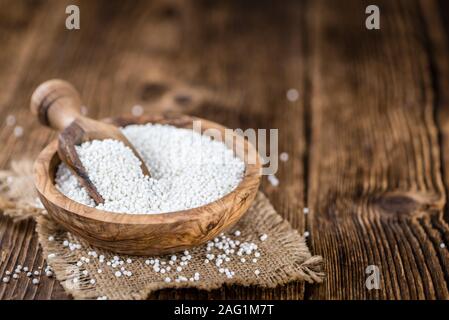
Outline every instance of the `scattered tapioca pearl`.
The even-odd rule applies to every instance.
[[[268,175],[267,178],[271,185],[275,187],[279,185],[279,181],[277,177],[275,175],[271,174],[272,175]]]
[[[304,237],[306,238],[311,234],[307,231],[304,232]]]
[[[29,270],[29,268],[27,267],[23,267],[23,271],[25,272],[28,272]]]
[[[131,110],[133,116],[140,116],[142,115],[144,110],[142,106],[140,105],[134,105]]]
[[[19,277],[20,276],[16,273],[12,275],[13,279],[18,279]]]
[[[283,162],[284,162],[288,161],[289,157],[288,153],[284,152],[282,152],[279,156],[280,160]]]
[[[47,258],[50,259],[57,257],[56,256],[56,254],[52,253],[48,255]]]
[[[14,115],[8,115],[6,118],[6,125],[9,126],[14,126],[16,123],[16,119]]]
[[[33,284],[35,285],[39,284],[40,281],[38,280],[40,279],[34,278],[32,281]]]
[[[101,296],[97,297],[97,300],[108,300],[108,297],[106,296]]]
[[[55,240],[54,236],[49,236],[48,239],[48,241],[54,241]]]
[[[306,214],[310,213],[309,212],[309,208],[305,207],[303,209],[303,213]]]
[[[226,267],[226,263],[232,261],[232,255],[255,255],[253,259],[243,257],[239,258],[240,262],[251,261],[256,264],[258,260],[256,258],[261,256],[260,252],[256,251],[258,247],[256,243],[248,242],[241,242],[230,237],[222,233],[214,239],[208,242],[206,246],[209,250],[203,263],[207,264],[212,261],[218,272],[225,275],[228,278],[232,278],[235,273]],[[179,258],[175,255],[167,256],[167,260],[151,259],[147,259],[143,262],[147,265],[152,265],[155,272],[165,274],[172,272],[183,272],[182,266],[187,265],[192,258],[192,256],[188,250],[185,250]],[[118,256],[115,256],[106,263],[113,268],[119,267],[120,270],[113,273],[117,278],[123,276],[132,276],[132,272],[125,270],[124,263],[132,263],[132,258],[122,259]],[[196,272],[191,278],[180,276],[176,279],[169,274],[164,278],[169,278],[173,281],[179,282],[186,281],[199,281],[200,274]],[[88,251],[87,255],[106,262],[104,255],[99,255],[94,251]],[[82,256],[76,264],[80,266],[90,261],[96,261]],[[48,264],[45,269],[44,274],[48,276],[52,276],[53,272]],[[263,234],[259,236],[259,241],[265,241],[269,235]],[[241,236],[241,232],[238,230],[234,232],[234,236]],[[82,274],[86,276],[90,273],[86,270],[82,270]],[[103,269],[97,269],[97,273],[103,273]],[[67,240],[65,240],[67,246],[71,243]],[[33,273],[29,272],[27,276],[31,277]],[[19,264],[18,268],[22,268]],[[53,255],[49,255],[51,258]]]
[[[36,276],[40,275],[40,271],[37,271],[37,270],[32,273]]]
[[[440,248],[444,249],[446,247],[445,243],[441,243],[440,246]]]
[[[4,276],[2,280],[3,282],[4,283],[8,283],[10,281],[10,277],[9,276],[5,276],[5,278]]]
[[[5,271],[5,275],[11,275],[11,272],[9,271]]]
[[[22,136],[24,131],[23,129],[24,128],[20,126],[16,126],[14,129],[14,134],[16,137],[20,137]]]
[[[299,93],[297,89],[291,88],[288,90],[287,91],[286,95],[287,99],[291,102],[294,102],[298,100],[299,96]]]
[[[91,279],[90,282],[90,284],[94,285],[96,282],[96,280],[95,279]]]
[[[257,277],[260,273],[260,272],[257,268],[254,272]]]
[[[164,281],[167,283],[171,282],[171,278],[170,277],[166,277]]]
[[[27,272],[26,276],[29,277],[31,277],[33,275],[32,272]]]

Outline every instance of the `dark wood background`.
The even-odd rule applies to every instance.
[[[449,244],[447,193],[449,182],[449,24],[449,9],[446,1],[415,0],[389,1],[210,1],[42,1],[0,0],[0,168],[6,168],[11,159],[35,155],[54,137],[50,131],[39,126],[28,110],[30,94],[38,83],[57,76],[71,81],[79,88],[93,118],[130,113],[132,105],[141,104],[147,113],[172,110],[208,118],[234,128],[279,128],[279,149],[289,153],[290,161],[280,164],[278,175],[281,184],[276,188],[265,181],[262,188],[278,210],[299,232],[310,231],[309,243],[311,250],[325,258],[326,280],[320,286],[296,283],[270,290],[256,288],[228,287],[210,292],[191,290],[166,290],[153,294],[151,298],[375,299],[449,299],[449,252],[440,243]],[[32,221],[15,223],[0,214],[1,275],[17,264],[42,266],[43,262]],[[39,286],[33,286],[27,278],[0,285],[0,299],[69,299],[56,280],[43,280]],[[65,28],[65,6],[72,3],[81,6],[81,31],[70,31]],[[370,31],[365,28],[365,7],[373,2],[381,8],[381,30]],[[367,291],[365,267],[376,264],[381,270],[381,289]],[[18,139],[3,121],[9,113],[15,115],[25,134]],[[286,90],[296,87],[301,97],[294,103],[286,100]],[[310,215],[303,216],[303,206],[310,206]]]

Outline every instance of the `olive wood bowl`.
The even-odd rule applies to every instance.
[[[57,140],[52,141],[39,155],[34,166],[34,177],[36,189],[43,204],[52,218],[70,232],[81,237],[94,246],[122,253],[136,255],[155,255],[172,253],[205,243],[233,226],[249,208],[257,194],[261,177],[261,164],[260,159],[253,145],[246,139],[237,139],[236,147],[243,142],[245,153],[256,152],[256,163],[248,163],[247,157],[234,153],[245,162],[245,172],[242,181],[233,191],[222,198],[206,205],[191,209],[167,213],[155,214],[124,214],[105,211],[84,205],[68,198],[57,189],[54,181],[57,168],[61,161],[57,152]],[[211,128],[218,129],[224,138],[225,127],[216,123],[204,119],[181,115],[164,115],[114,118],[103,120],[120,126],[150,123],[167,124],[182,128],[192,128],[194,120],[201,121],[202,134],[206,130]],[[235,147],[227,146],[235,151]]]

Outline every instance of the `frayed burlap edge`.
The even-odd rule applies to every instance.
[[[4,170],[0,171],[0,211],[11,218],[16,222],[30,218],[35,218],[46,213],[39,200],[35,191],[32,174],[33,168],[33,162],[28,159],[20,159],[22,160],[12,161],[10,170]]]
[[[306,281],[310,283],[323,282],[322,257],[311,255],[304,238],[295,230],[274,209],[267,198],[260,191],[251,208],[228,235],[231,236],[233,231],[239,229],[242,234],[242,241],[257,242],[261,257],[256,265],[239,265],[239,261],[231,263],[230,268],[236,270],[236,277],[227,278],[218,272],[211,264],[205,265],[203,261],[206,252],[204,247],[194,248],[190,250],[193,257],[186,272],[202,269],[203,275],[200,281],[190,282],[164,282],[164,276],[156,273],[143,263],[148,257],[131,257],[134,263],[129,267],[134,277],[117,279],[112,272],[94,273],[100,268],[106,268],[96,260],[81,268],[76,267],[82,257],[88,257],[88,252],[93,250],[110,258],[114,253],[92,247],[87,242],[63,230],[46,215],[41,215],[46,211],[29,204],[35,202],[34,188],[29,189],[30,180],[24,177],[20,173],[30,173],[31,161],[23,161],[12,166],[13,170],[0,173],[0,209],[13,218],[18,219],[33,217],[37,222],[36,230],[45,256],[50,256],[48,263],[53,269],[57,279],[68,293],[76,299],[91,299],[103,296],[113,299],[146,299],[152,292],[166,288],[192,288],[211,290],[227,285],[257,286],[271,288],[293,281]],[[71,251],[63,244],[63,240],[80,243],[82,247],[80,250]],[[20,198],[19,187],[27,190],[26,199]],[[268,240],[263,242],[258,239],[262,233],[268,234]],[[8,181],[5,188],[5,177],[15,177]],[[260,275],[253,274],[256,267],[260,270]],[[90,283],[93,274],[96,281],[94,285]],[[82,270],[89,270],[88,276],[83,274]],[[80,279],[75,286],[73,282],[75,278]],[[53,241],[48,240],[50,236],[55,237]],[[128,257],[121,255],[122,260]]]

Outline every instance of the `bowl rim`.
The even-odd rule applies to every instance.
[[[236,154],[245,164],[245,172],[242,179],[235,189],[223,197],[202,206],[189,209],[155,214],[137,213],[132,214],[109,211],[94,208],[72,200],[57,189],[51,176],[51,163],[56,156],[60,162],[57,152],[57,138],[50,142],[40,153],[35,161],[33,173],[35,186],[40,196],[54,205],[74,214],[85,218],[107,223],[137,225],[174,224],[187,221],[197,220],[215,211],[215,207],[220,208],[223,212],[230,209],[235,203],[235,199],[242,201],[256,193],[259,187],[261,178],[261,164],[260,155],[248,139],[243,139],[245,151],[256,152],[256,164],[248,163],[246,157],[242,158]],[[121,126],[135,124],[158,123],[169,124],[177,127],[191,123],[195,120],[201,121],[203,129],[216,128],[223,132],[228,128],[210,120],[182,114],[159,114],[155,115],[145,115],[137,117],[131,116],[121,116],[103,119],[101,120]],[[236,136],[234,130],[232,134]]]

